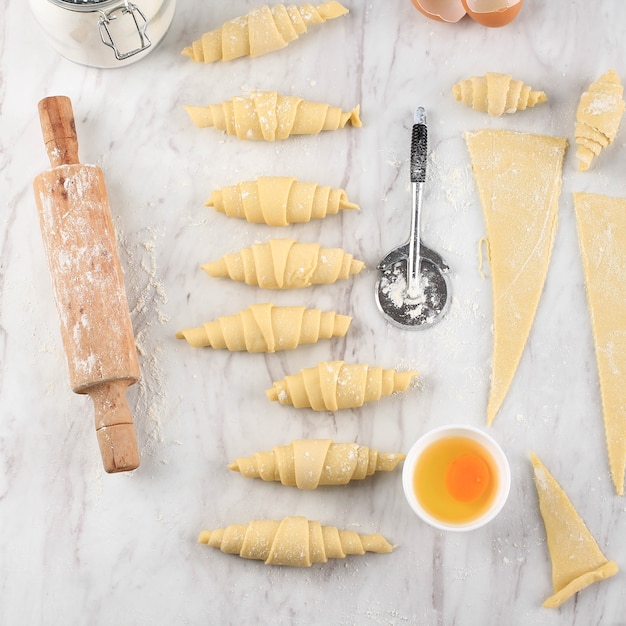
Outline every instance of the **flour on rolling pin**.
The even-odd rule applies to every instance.
[[[78,158],[78,147],[71,104],[68,98],[56,97],[43,99],[39,105],[43,134],[52,168],[36,177],[34,184],[42,234],[48,258],[63,341],[66,353],[72,390],[77,393],[90,395],[94,403],[96,429],[104,466],[107,473],[135,469],[140,462],[132,418],[126,399],[126,388],[138,381],[140,374],[136,349],[103,173],[96,165],[80,165]]]

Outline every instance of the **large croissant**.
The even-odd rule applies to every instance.
[[[307,32],[308,27],[347,14],[348,10],[338,2],[331,1],[315,6],[307,3],[300,6],[279,4],[273,7],[263,6],[251,10],[248,14],[228,21],[219,28],[203,34],[201,39],[194,41],[192,45],[183,49],[182,54],[197,62],[211,63],[217,61],[227,61],[244,56],[257,57],[285,47],[292,41]]]
[[[367,552],[390,553],[394,548],[381,534],[366,534],[362,535],[350,530],[340,530],[333,526],[323,526],[318,522],[298,516],[285,518],[281,520],[256,520],[242,525],[231,525],[225,528],[201,531],[198,542],[220,549],[223,552],[249,559],[261,560],[270,565],[309,567],[314,563],[325,563],[330,558],[344,558],[348,555],[362,555]]]
[[[363,364],[347,364],[343,361],[320,362],[316,367],[303,369],[300,373],[286,376],[282,381],[274,382],[272,388],[266,390],[266,394],[271,401],[277,401],[283,405],[292,405],[297,408],[311,408],[317,411],[335,411],[340,409],[361,407],[365,402],[374,401],[398,391],[405,391],[413,378],[417,375],[416,371],[399,372],[393,369],[384,369],[380,367],[373,367]]]
[[[577,147],[578,171],[584,171],[588,170],[594,158],[615,139],[625,108],[625,103],[623,99],[623,87],[619,77],[615,71],[609,70],[589,86],[588,90],[582,94],[576,114],[575,137]]]
[[[406,456],[402,453],[380,453],[376,450],[353,443],[335,443],[329,439],[303,439],[296,440],[285,446],[275,446],[271,451],[259,452],[250,457],[237,459],[227,467],[234,471],[238,471],[245,477],[260,478],[266,481],[279,481],[284,485],[297,487],[301,489],[315,489],[321,485],[344,485],[353,480],[361,480],[379,471],[393,471]]]
[[[239,139],[273,141],[285,139],[292,135],[311,135],[325,131],[341,129],[348,123],[359,128],[362,124],[359,115],[359,106],[348,112],[321,102],[311,102],[295,96],[283,96],[275,92],[257,91],[248,96],[238,96],[218,104],[210,104],[206,106],[184,106],[194,123],[200,128],[213,127],[230,135],[236,135]]]
[[[214,321],[208,322],[199,327],[179,331],[176,335],[179,339],[186,339],[193,347],[209,347],[234,351],[262,352],[271,353],[276,351],[294,349],[299,345],[316,343],[320,338],[344,337],[353,318],[333,312],[324,312],[319,309],[307,309],[303,306],[275,306],[270,303],[255,304],[233,315],[223,316]]]
[[[341,279],[347,279],[350,275],[359,273],[364,268],[364,262],[354,259],[352,255],[339,248],[322,248],[318,243],[299,243],[292,239],[271,239],[266,243],[253,244],[250,248],[241,249],[238,253],[227,254],[219,260],[201,265],[208,274],[214,277],[227,277],[266,289],[285,289],[302,288],[317,284],[329,284]]]
[[[529,85],[525,85],[522,81],[513,79],[511,75],[492,72],[488,72],[484,76],[465,79],[454,85],[452,90],[455,99],[476,110],[486,112],[492,116],[500,116],[505,113],[509,114],[548,101],[545,92],[533,90]]]
[[[262,223],[273,226],[284,226],[294,223],[307,223],[313,218],[323,218],[330,214],[337,214],[340,209],[359,209],[358,205],[349,202],[345,191],[308,182],[302,182],[292,177],[283,176],[281,177],[260,177],[253,181],[243,181],[233,186],[227,186],[212,192],[210,198],[205,204],[230,217],[244,218],[251,223]]]

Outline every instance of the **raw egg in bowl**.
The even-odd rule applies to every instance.
[[[404,493],[409,504],[417,515],[432,526],[441,530],[466,531],[478,528],[488,523],[501,511],[508,497],[511,480],[510,469],[507,458],[499,445],[493,438],[477,428],[460,425],[448,425],[430,431],[419,438],[409,451],[405,460],[402,475]]]

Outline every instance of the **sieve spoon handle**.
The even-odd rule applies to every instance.
[[[421,260],[420,251],[421,246],[420,237],[420,227],[423,190],[426,177],[427,147],[427,139],[426,112],[423,107],[418,107],[415,112],[412,133],[410,160],[410,174],[412,190],[412,208],[408,260],[407,293],[409,297],[417,297],[419,293],[419,281]]]

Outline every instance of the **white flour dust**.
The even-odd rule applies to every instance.
[[[163,442],[161,419],[167,404],[164,388],[164,380],[162,364],[163,351],[159,338],[158,327],[166,324],[170,320],[162,308],[168,301],[163,285],[157,278],[156,243],[156,233],[152,228],[146,228],[136,234],[125,236],[116,228],[120,252],[125,261],[126,272],[125,277],[129,305],[142,376],[137,385],[136,405],[134,410],[135,424],[139,431],[145,430],[144,451],[149,451],[154,442]]]

